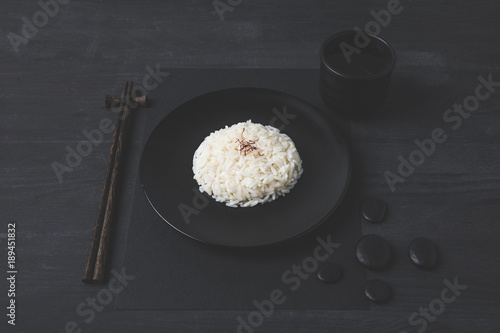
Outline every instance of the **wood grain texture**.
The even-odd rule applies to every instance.
[[[80,280],[106,168],[106,159],[113,134],[103,134],[103,141],[59,183],[51,166],[52,161],[64,162],[67,146],[74,149],[85,136],[82,131],[98,128],[101,119],[115,117],[105,109],[101,102],[105,94],[120,90],[124,80],[142,82],[148,66],[165,68],[317,68],[319,44],[328,36],[337,31],[363,25],[371,19],[370,10],[385,9],[387,1],[284,1],[245,0],[220,21],[210,1],[92,1],[74,0],[60,7],[60,11],[16,54],[7,38],[9,32],[20,33],[23,15],[30,19],[40,8],[36,1],[2,0],[0,4],[0,170],[0,244],[4,249],[6,221],[16,221],[18,233],[18,326],[9,328],[3,319],[0,328],[1,332],[63,332],[67,321],[75,321],[84,332],[234,332],[239,311],[115,311],[110,303],[88,324],[76,312],[77,307],[89,297],[95,297],[102,287],[83,285]],[[397,253],[397,263],[387,274],[371,273],[371,277],[385,278],[396,289],[395,301],[388,306],[373,305],[370,311],[276,311],[257,332],[416,332],[408,322],[409,315],[439,296],[444,280],[458,276],[469,288],[427,328],[427,332],[496,332],[500,328],[498,283],[500,279],[498,205],[500,194],[499,118],[500,90],[491,96],[426,162],[392,194],[381,173],[397,168],[397,156],[414,150],[413,139],[427,137],[433,128],[442,125],[442,112],[474,91],[478,76],[491,73],[500,81],[500,20],[500,5],[497,1],[401,0],[404,10],[381,33],[396,49],[398,60],[388,105],[389,117],[352,125],[353,148],[366,175],[362,180],[366,194],[375,194],[387,200],[390,209],[387,221],[381,225],[363,224],[364,233],[379,233],[390,241]],[[405,259],[405,248],[414,237],[422,235],[437,241],[444,263],[435,274],[419,271]],[[112,260],[118,269],[128,226],[117,223]],[[123,201],[131,202],[135,172],[131,169],[126,171]],[[131,162],[138,163],[141,142],[132,142]],[[0,294],[7,290],[5,278],[0,280]],[[370,154],[384,146],[384,155]],[[5,263],[6,252],[2,251],[0,258]],[[127,216],[127,206],[119,216]]]

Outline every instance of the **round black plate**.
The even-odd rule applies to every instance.
[[[184,234],[197,240],[212,244],[239,247],[248,247],[268,245],[292,239],[304,234],[321,224],[337,207],[348,185],[350,174],[350,160],[347,147],[338,130],[332,127],[324,116],[316,108],[293,96],[270,90],[255,88],[235,88],[205,94],[187,102],[168,114],[156,127],[149,137],[143,151],[140,166],[141,181],[148,200],[156,212],[174,228]],[[249,208],[231,208],[200,193],[196,182],[193,178],[192,165],[193,154],[205,137],[215,130],[250,119],[256,123],[275,126],[292,138],[303,161],[303,175],[290,193],[271,202]]]

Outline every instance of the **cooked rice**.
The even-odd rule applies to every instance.
[[[208,193],[218,202],[222,202],[231,207],[250,207],[274,200],[279,196],[289,193],[303,172],[301,159],[293,142],[288,136],[272,126],[266,126],[248,121],[218,130],[212,133],[203,141],[194,154],[193,161],[194,179],[198,182],[200,191]],[[244,139],[254,143],[254,149],[248,152],[240,151],[239,139]]]

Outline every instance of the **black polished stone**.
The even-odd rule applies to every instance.
[[[369,197],[364,199],[363,203],[361,208],[363,217],[368,221],[373,223],[377,223],[382,221],[386,215],[387,207],[386,203],[382,200],[377,198]]]
[[[410,244],[408,248],[409,257],[413,263],[419,267],[428,269],[433,267],[436,263],[438,259],[438,255],[436,247],[431,241],[422,237],[420,237],[413,240]]]
[[[343,269],[341,265],[335,262],[327,262],[319,269],[318,274],[318,278],[322,281],[326,283],[333,283],[339,280],[343,272]]]
[[[369,268],[376,269],[380,269],[386,267],[390,263],[391,259],[391,249],[389,243],[383,238],[377,235],[373,234],[363,236],[356,245],[356,255],[359,262],[363,265]]]
[[[389,284],[381,280],[374,279],[369,281],[368,281],[365,287],[365,293],[366,297],[372,301],[377,303],[381,303],[386,301],[390,299],[392,292],[391,288],[390,288]]]

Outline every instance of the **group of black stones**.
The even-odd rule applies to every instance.
[[[387,240],[376,234],[369,234],[362,237],[356,244],[356,257],[360,264],[371,270],[381,270],[386,268],[391,264],[392,254],[391,248]],[[408,247],[408,254],[411,262],[421,269],[430,269],[434,267],[438,260],[438,253],[435,245],[430,240],[420,237],[413,240]],[[363,200],[361,207],[361,213],[364,219],[371,223],[379,223],[383,221],[386,215],[387,210],[387,206],[385,202],[378,198],[368,197]],[[368,299],[377,303],[381,303],[386,302],[391,299],[392,291],[389,284],[379,279],[373,279],[368,281],[365,287],[365,294]],[[318,270],[318,278],[325,283],[332,283],[336,282],[341,278],[343,270],[342,266],[335,262],[327,262]]]

